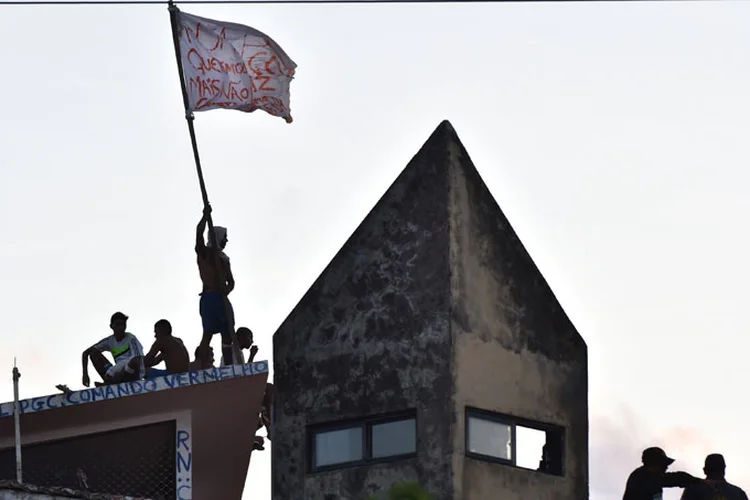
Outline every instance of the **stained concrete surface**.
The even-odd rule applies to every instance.
[[[502,491],[504,500],[535,498],[539,500],[588,499],[588,451],[587,351],[586,344],[571,322],[472,163],[468,154],[453,131],[445,127],[443,138],[448,145],[450,189],[452,325],[455,426],[454,431],[454,499],[481,500],[492,498],[492,492]],[[522,469],[496,465],[465,457],[464,413],[466,405],[549,424],[565,427],[565,477],[561,478]]]
[[[274,500],[358,500],[397,481],[418,480],[439,499],[587,498],[587,390],[585,345],[487,189],[449,122],[442,123],[355,231],[273,336],[276,398],[272,467]],[[412,408],[417,410],[417,458],[408,460],[308,474],[307,425],[382,414]],[[463,421],[466,404],[566,426],[565,478],[465,458]]]

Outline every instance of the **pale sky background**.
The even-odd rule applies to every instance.
[[[291,96],[293,125],[260,112],[211,111],[197,114],[197,133],[216,223],[229,226],[229,248],[238,284],[233,299],[239,323],[254,329],[261,359],[271,359],[271,335],[332,257],[442,119],[451,120],[479,171],[589,346],[591,499],[620,500],[625,480],[647,445],[662,444],[678,461],[674,466],[700,476],[704,455],[718,450],[727,456],[729,480],[750,488],[745,379],[750,378],[745,304],[750,271],[745,223],[750,203],[750,96],[750,2],[707,2],[430,5],[185,6],[187,13],[250,25],[272,36],[299,65]],[[182,105],[166,6],[9,7],[0,10],[3,109],[0,115],[0,210],[4,237],[0,243],[0,302],[4,325],[0,335],[1,401],[12,400],[12,356],[19,357],[22,398],[53,393],[57,382],[80,388],[80,351],[109,333],[108,318],[116,309],[132,316],[128,327],[149,347],[155,320],[166,316],[186,343],[197,346],[201,329],[198,308],[199,279],[193,253],[194,228],[202,207]],[[269,451],[253,455],[245,498],[270,498]]]

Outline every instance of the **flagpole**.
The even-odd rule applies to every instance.
[[[173,40],[185,111],[185,117],[188,125],[194,157],[204,208],[209,207],[209,202],[199,155],[194,125],[194,115],[190,108],[184,75],[180,50],[177,16],[178,9],[174,4],[173,0],[169,0],[168,5]],[[231,313],[229,300],[222,286],[222,295],[231,338],[234,363],[244,363],[241,351],[239,347],[234,326],[234,317]],[[206,213],[210,241],[213,248],[218,249],[211,213]],[[218,273],[220,269],[220,257],[218,252],[214,250],[215,262]]]
[[[13,378],[14,400],[14,420],[15,442],[16,472],[16,480],[19,484],[23,484],[22,475],[22,463],[20,425],[20,412],[19,389],[19,383],[20,373],[16,365],[16,360],[14,357]]]

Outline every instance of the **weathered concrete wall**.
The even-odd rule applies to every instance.
[[[454,458],[454,498],[464,500],[492,500],[496,491],[503,491],[503,500],[525,500],[531,498],[542,500],[575,500],[588,498],[586,476],[588,456],[585,449],[581,452],[581,438],[585,442],[586,434],[581,435],[579,427],[570,420],[570,412],[555,406],[555,401],[577,374],[538,355],[527,353],[516,354],[503,348],[499,343],[483,341],[469,331],[457,337],[456,356],[456,425],[454,444],[457,453]],[[465,427],[464,412],[466,405],[561,426],[566,430],[565,477],[559,477],[528,470],[472,459],[465,456]],[[488,378],[487,373],[494,372],[496,376]]]
[[[587,352],[585,343],[571,323],[472,164],[466,152],[452,130],[445,130],[452,144],[451,195],[451,284],[452,306],[451,327],[454,345],[454,397],[456,429],[453,437],[456,453],[453,460],[455,498],[465,500],[487,500],[495,498],[498,491],[503,491],[503,500],[568,500],[588,498]],[[563,426],[565,430],[565,477],[558,477],[465,457],[465,409],[466,405],[538,421]]]
[[[447,177],[444,170],[445,146],[428,141],[350,238],[274,335],[274,382],[276,387],[275,436],[273,443],[273,500],[361,500],[364,493],[400,480],[418,480],[446,500],[450,498],[452,472],[450,468],[452,412],[450,408],[451,378],[450,369],[448,229]],[[385,413],[416,407],[418,459],[374,466],[370,468],[351,468],[306,476],[306,425]]]
[[[386,488],[395,481],[418,480],[440,500],[587,499],[587,349],[472,165],[450,124],[442,123],[355,232],[274,335],[276,400],[272,466],[274,500],[361,500],[366,492]],[[417,408],[417,459],[307,475],[306,427],[311,424],[380,414],[410,408]],[[565,478],[464,458],[464,413],[466,404],[566,427]]]

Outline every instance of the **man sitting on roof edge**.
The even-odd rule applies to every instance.
[[[176,374],[188,372],[190,368],[189,354],[181,339],[172,336],[172,327],[168,320],[162,319],[154,324],[155,341],[150,350],[145,356],[144,363],[147,369],[146,378],[151,379],[169,374]],[[158,369],[152,368],[163,361],[164,361],[167,369]]]
[[[215,361],[213,349],[209,346],[199,346],[195,349],[195,360],[190,363],[190,371],[198,371],[206,369],[214,368],[214,363]]]
[[[82,382],[84,386],[89,387],[90,383],[88,372],[88,362],[89,358],[105,384],[111,384],[142,379],[145,371],[143,360],[143,349],[141,344],[133,334],[126,331],[128,316],[119,311],[112,315],[110,324],[113,334],[107,337],[85,350],[82,354],[82,369],[83,373]],[[114,360],[114,364],[110,363],[103,354],[105,350],[110,352]]]

